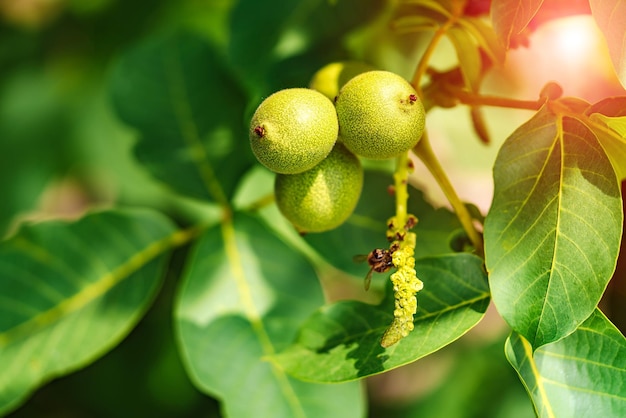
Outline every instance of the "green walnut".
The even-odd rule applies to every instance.
[[[338,134],[338,123],[335,109],[332,102],[322,94],[312,89],[300,88],[293,88],[279,91],[269,96],[258,106],[251,120],[249,135],[252,150],[258,160],[269,169],[277,173],[294,174],[302,172],[312,168],[323,160],[331,151],[336,141]]]
[[[423,106],[414,88],[402,76],[386,71],[370,71],[356,76],[343,86],[338,95],[335,103],[342,140],[349,150],[358,155],[373,159],[385,159],[395,157],[415,146],[422,136],[425,123],[425,114]]]
[[[277,174],[275,181],[275,192],[276,202],[281,212],[301,233],[312,232],[321,232],[333,229],[345,222],[352,213],[358,202],[363,184],[363,169],[358,158],[338,142],[328,157],[315,167],[302,173],[290,175],[286,174]]]
[[[338,94],[339,90],[350,80],[359,74],[376,69],[370,65],[359,61],[340,61],[330,63],[319,69],[313,76],[310,82],[309,87],[320,92],[333,101]]]

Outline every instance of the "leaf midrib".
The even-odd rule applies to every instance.
[[[135,253],[116,268],[108,272],[91,284],[84,287],[78,292],[53,307],[34,316],[30,319],[0,333],[0,349],[5,347],[25,336],[33,334],[58,321],[68,315],[81,309],[98,298],[104,295],[111,289],[133,274],[149,262],[170,249],[182,240],[186,239],[184,231],[177,231],[165,237],[148,245],[143,249]],[[41,247],[31,242],[34,250],[41,251]]]
[[[236,234],[232,219],[227,219],[221,223],[222,236],[226,253],[233,278],[236,284],[242,303],[244,311],[261,346],[264,356],[269,358],[275,355],[276,351],[254,302],[243,265],[243,261],[239,250],[237,244]],[[300,418],[306,418],[306,414],[304,408],[287,377],[284,371],[278,368],[274,362],[270,362],[270,367],[271,371],[295,417]]]
[[[229,203],[225,193],[208,158],[207,152],[200,138],[200,134],[197,125],[194,120],[192,111],[189,104],[189,98],[188,89],[185,83],[182,69],[182,65],[173,47],[172,47],[164,58],[164,63],[167,73],[169,81],[168,85],[173,107],[173,111],[179,126],[181,135],[187,146],[191,148],[194,162],[201,178],[210,196],[223,207],[228,207]]]

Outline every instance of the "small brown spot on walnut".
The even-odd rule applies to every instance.
[[[266,131],[264,127],[262,126],[256,126],[253,130],[256,135],[260,138],[263,138],[265,135]]]

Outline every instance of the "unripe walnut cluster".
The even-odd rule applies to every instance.
[[[275,185],[276,203],[283,214],[301,232],[321,232],[338,227],[349,217],[358,203],[363,183],[363,172],[358,156],[376,159],[386,159],[398,156],[414,147],[422,136],[425,120],[424,109],[413,87],[401,77],[391,72],[373,70],[366,64],[351,62],[340,62],[326,65],[313,76],[310,89],[295,88],[278,91],[267,98],[260,104],[252,117],[249,134],[252,150],[259,161],[277,174]]]

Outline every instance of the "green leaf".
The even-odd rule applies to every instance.
[[[337,47],[341,47],[343,37],[358,26],[363,26],[382,11],[386,2],[382,0],[343,0],[335,2],[324,0],[304,0],[300,1],[286,0],[239,0],[231,12],[230,29],[229,57],[234,66],[242,75],[251,91],[266,95],[268,89],[274,85],[273,80],[268,80],[268,73],[276,63],[287,58],[315,49],[317,44],[326,43],[330,40]],[[312,74],[318,68],[310,68]],[[283,68],[283,74],[288,73]]]
[[[595,310],[589,318],[574,332],[560,341],[546,345],[538,349],[534,353],[529,343],[517,333],[512,333],[506,344],[506,354],[509,361],[518,373],[530,396],[539,417],[572,416],[622,417],[626,415],[626,393],[623,386],[626,381],[626,340],[620,332],[599,310]]]
[[[304,258],[281,241],[258,220],[237,214],[234,220],[208,230],[195,247],[180,289],[175,311],[178,337],[184,361],[195,384],[203,391],[222,400],[224,413],[230,417],[360,417],[364,413],[359,384],[330,386],[304,383],[290,378],[279,368],[268,361],[268,357],[287,346],[294,337],[298,325],[323,303],[323,296],[313,268]]]
[[[393,28],[401,33],[405,33],[429,29],[433,30],[441,26],[452,17],[450,12],[438,2],[427,0],[417,0],[413,1],[405,1],[399,4],[395,13],[395,17],[393,21]]]
[[[424,283],[424,290],[418,293],[418,309],[415,318],[415,328],[409,335],[385,350],[380,344],[383,333],[392,321],[394,305],[393,298],[387,298],[378,306],[356,301],[342,301],[320,308],[301,328],[296,342],[286,350],[276,356],[275,360],[291,374],[301,379],[320,382],[337,382],[351,380],[383,372],[414,361],[436,351],[460,337],[480,321],[490,301],[486,276],[482,266],[482,260],[470,254],[460,253],[416,260],[416,274]]]
[[[229,59],[240,72],[245,73],[245,78],[257,82],[262,82],[265,74],[271,66],[272,62],[276,59],[274,50],[291,16],[295,15],[300,2],[288,0],[271,0],[263,2],[252,0],[238,0],[231,13],[230,26]],[[291,46],[293,53],[301,52],[308,44],[308,40],[297,32],[292,35]]]
[[[597,113],[589,117],[593,125],[589,125],[600,142],[612,163],[619,179],[623,180],[626,179],[626,116],[616,117],[608,117]]]
[[[304,239],[330,263],[337,268],[349,273],[364,277],[368,270],[368,265],[353,262],[355,255],[367,254],[376,248],[384,248],[389,246],[386,236],[387,227],[386,222],[395,212],[395,201],[393,196],[389,194],[388,188],[393,182],[392,174],[374,171],[365,171],[364,186],[358,205],[352,216],[339,228],[323,233],[305,235]],[[450,241],[461,226],[455,215],[445,209],[435,209],[425,201],[420,191],[416,189],[409,189],[408,211],[418,217],[418,223],[414,230],[417,236],[415,258],[451,253]]]
[[[417,418],[421,417],[444,418],[490,418],[534,417],[534,411],[517,376],[503,355],[503,347],[505,336],[495,338],[491,335],[487,338],[480,340],[467,338],[447,348],[440,354],[424,360],[425,365],[418,364],[405,370],[407,378],[419,380],[424,396],[414,395],[401,402],[387,402],[383,405],[377,404],[371,416],[389,418]],[[427,370],[436,370],[438,374],[431,374]]]
[[[511,40],[516,36],[521,34],[542,5],[543,0],[492,0],[490,12],[494,30],[502,41],[503,45],[508,49],[511,45]]]
[[[612,166],[596,136],[580,120],[555,115],[545,108],[515,131],[502,146],[494,166],[495,191],[493,203],[485,222],[485,253],[494,303],[505,320],[535,348],[560,339],[569,334],[593,312],[614,270],[618,253],[623,220],[619,184]]]
[[[458,20],[458,25],[462,27],[470,33],[472,34],[478,45],[490,58],[495,64],[503,64],[505,60],[506,51],[498,39],[494,29],[483,20],[479,18],[464,17]]]
[[[59,89],[54,80],[44,69],[38,71],[25,71],[13,77],[5,77],[0,86],[0,129],[2,140],[0,140],[0,194],[2,201],[0,208],[0,236],[4,236],[15,216],[24,211],[32,210],[37,204],[43,190],[53,179],[67,173],[64,163],[68,161],[73,152],[67,147],[73,132],[70,117],[72,113],[66,97],[59,93]],[[9,66],[4,62],[5,69]]]
[[[478,47],[471,34],[461,27],[454,26],[448,29],[446,33],[455,49],[464,80],[465,86],[472,91],[477,91],[481,80],[482,61]]]
[[[149,40],[124,55],[116,67],[110,85],[111,92],[116,109],[121,118],[140,132],[140,138],[136,150],[137,157],[149,169],[152,174],[178,192],[195,198],[211,200],[223,204],[230,198],[240,177],[253,163],[243,118],[246,101],[241,90],[234,80],[221,55],[204,40],[193,34],[178,32]]]
[[[614,67],[622,85],[626,88],[626,2],[623,0],[590,0],[590,4],[592,15],[601,31],[606,39],[611,59]]]
[[[5,412],[16,407],[32,391],[47,381],[85,366],[102,355],[118,343],[134,326],[150,304],[161,282],[163,266],[175,236],[175,231],[170,221],[157,213],[143,210],[94,213],[72,223],[57,221],[25,226],[12,238],[0,244],[0,370],[0,412]]]
[[[442,22],[452,17],[452,7],[449,2],[438,0],[406,0],[402,2],[407,8],[407,9],[413,11],[413,14],[419,14],[432,17],[439,16],[444,16]]]

